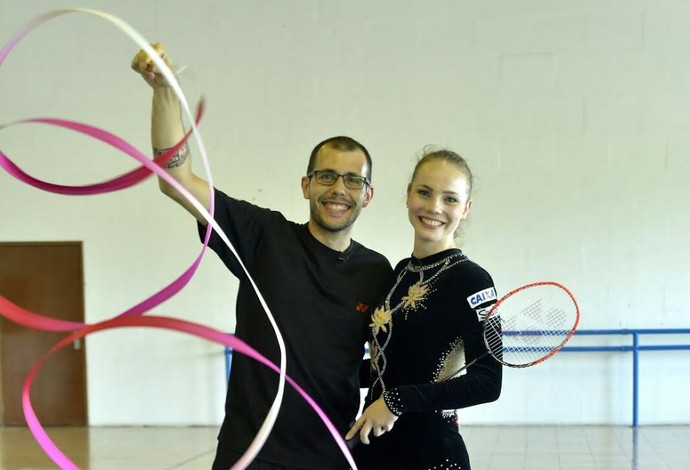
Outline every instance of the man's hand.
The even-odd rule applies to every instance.
[[[133,57],[131,64],[131,68],[136,72],[142,75],[144,79],[151,87],[156,88],[165,87],[169,85],[148,54],[142,49]],[[165,63],[172,69],[172,63],[166,50],[163,44],[159,42],[151,44],[151,45]]]
[[[392,429],[398,417],[389,410],[382,396],[370,405],[363,413],[361,417],[357,420],[345,437],[347,440],[351,439],[359,432],[361,442],[368,445],[369,443],[369,435],[372,431],[374,436],[378,437]]]

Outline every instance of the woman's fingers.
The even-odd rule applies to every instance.
[[[367,445],[370,443],[369,440],[369,435],[371,432],[372,428],[372,424],[367,420],[363,425],[359,433],[361,442]]]

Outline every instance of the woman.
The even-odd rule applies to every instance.
[[[363,414],[347,434],[347,440],[358,436],[361,442],[353,451],[360,469],[470,469],[469,458],[457,425],[456,409],[496,400],[501,393],[502,366],[488,354],[459,375],[457,369],[486,353],[482,333],[483,319],[489,306],[497,301],[492,277],[482,268],[468,259],[454,244],[455,234],[471,207],[472,174],[464,158],[449,150],[437,150],[426,153],[417,164],[407,190],[408,217],[415,233],[412,257],[401,261],[397,266],[392,284],[383,302],[372,315],[370,348],[371,354],[371,380]]]

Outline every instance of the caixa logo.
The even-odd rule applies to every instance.
[[[496,298],[496,293],[494,288],[490,287],[474,294],[468,297],[467,300],[470,306],[474,308],[488,301],[495,300]]]

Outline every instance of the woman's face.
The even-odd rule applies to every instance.
[[[445,160],[440,159],[426,161],[418,169],[408,188],[407,197],[408,217],[415,231],[415,249],[424,247],[426,255],[435,253],[454,246],[454,234],[461,220],[466,218],[472,203],[468,196],[469,183],[463,171],[455,165]]]

